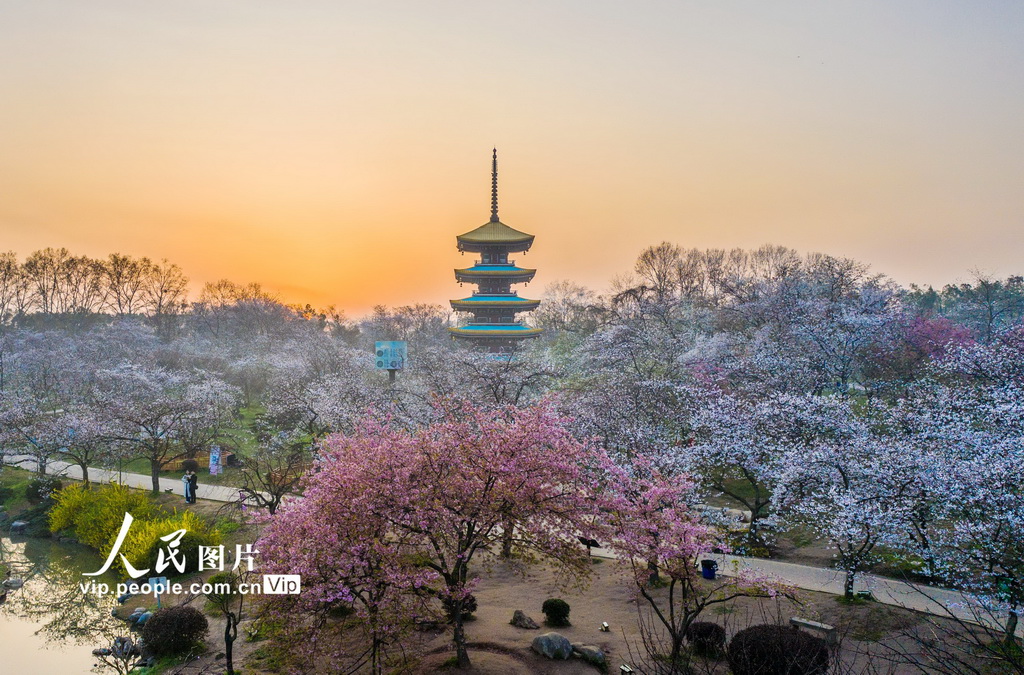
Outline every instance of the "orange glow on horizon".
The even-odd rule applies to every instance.
[[[539,275],[521,294],[537,298],[551,281],[570,279],[600,290],[630,268],[639,250],[666,239],[684,246],[731,248],[773,243],[857,258],[900,281],[940,285],[964,278],[973,267],[1002,275],[1019,272],[1024,242],[1024,129],[1021,125],[1024,9],[1008,3],[967,9],[950,2],[918,8],[856,3],[809,7],[799,2],[752,3],[743,11],[698,3],[654,3],[641,9],[579,2],[493,6],[403,3],[216,4],[191,0],[166,7],[109,0],[85,4],[42,0],[7,9],[0,30],[0,182],[0,248],[24,255],[49,245],[99,257],[115,251],[177,262],[198,288],[208,280],[256,281],[288,302],[334,305],[356,318],[377,304],[444,303],[460,293],[451,269],[468,261],[455,250],[455,236],[488,220],[490,147],[498,146],[502,221],[538,237],[525,260]]]

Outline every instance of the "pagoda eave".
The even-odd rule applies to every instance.
[[[534,337],[540,335],[544,329],[527,327],[515,328],[461,326],[463,327],[451,327],[447,330],[456,337],[477,338],[518,339],[522,339]]]
[[[539,300],[530,300],[522,298],[516,298],[507,300],[493,299],[480,299],[469,298],[460,300],[451,300],[450,303],[453,309],[461,311],[470,311],[476,309],[510,309],[517,312],[522,311],[529,311],[538,307],[541,301]]]
[[[509,253],[518,253],[528,251],[532,246],[534,237],[532,235],[529,239],[516,242],[498,241],[465,241],[458,239],[457,243],[459,252],[481,253],[489,251],[497,247]]]
[[[468,268],[463,269],[454,269],[455,275],[457,281],[474,283],[490,279],[498,279],[512,283],[518,283],[527,282],[533,279],[536,273],[536,269],[517,269],[495,270]]]

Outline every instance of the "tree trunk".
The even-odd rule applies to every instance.
[[[90,480],[88,471],[88,467],[87,463],[83,463],[79,465],[82,471],[82,476],[84,484],[88,487],[90,484]]]
[[[844,598],[851,601],[854,597],[854,588],[855,574],[854,570],[847,569],[844,584]]]
[[[650,560],[647,564],[647,568],[649,572],[648,583],[651,586],[657,586],[660,581],[660,577],[659,568],[656,560]]]
[[[234,675],[233,664],[233,654],[232,652],[233,640],[231,636],[231,622],[229,618],[225,631],[225,658],[227,675]]]
[[[1009,611],[1009,615],[1006,626],[1004,637],[1004,645],[1006,648],[1010,648],[1014,647],[1016,640],[1016,633],[1018,622],[1018,613],[1015,607]]]
[[[683,661],[682,652],[683,634],[673,636],[670,659],[669,672],[674,674],[679,673],[687,673],[688,669]]]
[[[160,491],[159,476],[161,465],[159,461],[154,459],[150,459],[151,468],[152,490],[152,494],[159,494]]]
[[[507,559],[512,557],[512,549],[515,525],[512,523],[503,523],[502,538],[501,557]]]
[[[469,668],[471,664],[469,659],[465,633],[461,613],[461,605],[457,608],[459,616],[453,617],[453,639],[456,649],[457,664],[459,668]]]

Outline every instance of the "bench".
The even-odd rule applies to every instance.
[[[802,628],[822,634],[822,636],[828,644],[833,645],[837,643],[837,632],[835,627],[833,626],[810,620],[797,617],[790,617],[790,623],[792,627],[798,629]]]

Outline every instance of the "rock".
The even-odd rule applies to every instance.
[[[148,609],[147,607],[137,607],[133,610],[132,614],[140,614],[144,613],[149,610]]]
[[[607,660],[603,651],[596,646],[579,643],[572,643],[572,651],[585,662],[595,666],[603,671],[607,666]]]
[[[10,528],[10,532],[13,534],[24,534],[30,524],[30,521],[17,520],[12,522]]]
[[[129,637],[122,636],[114,639],[110,653],[119,658],[135,655],[136,651],[135,644]]]
[[[139,616],[135,624],[138,628],[142,626],[153,616],[153,612],[145,612]]]
[[[133,594],[127,592],[117,597],[117,602],[123,605],[127,600],[134,596]]]
[[[523,611],[516,609],[509,624],[518,628],[527,629],[538,629],[539,625],[531,618],[526,615]]]
[[[533,639],[531,647],[534,651],[550,659],[557,660],[565,660],[570,658],[573,652],[571,644],[569,640],[560,634],[554,632],[550,632],[538,636]]]
[[[92,655],[97,656],[104,656],[112,654],[112,650],[108,648],[98,648],[93,650],[92,651]]]
[[[19,578],[10,578],[5,580],[2,584],[4,588],[11,589],[17,589],[21,588],[24,584],[23,580]]]

